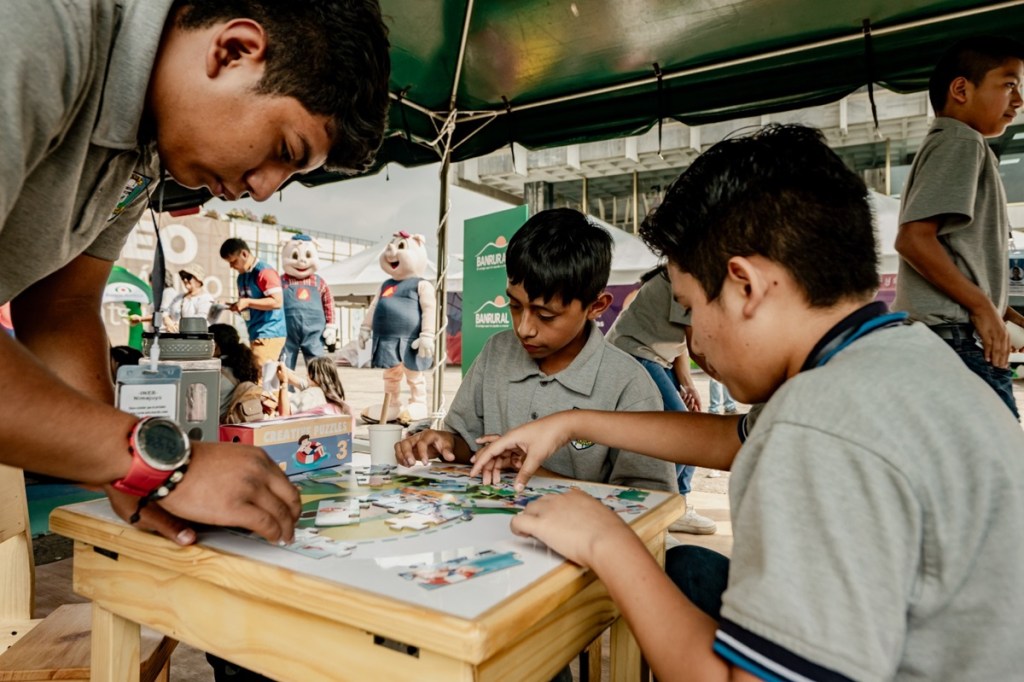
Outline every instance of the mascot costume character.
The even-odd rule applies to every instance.
[[[286,343],[282,355],[282,360],[288,368],[294,370],[297,362],[298,353],[301,351],[306,361],[326,354],[324,344],[332,348],[336,341],[333,300],[330,290],[325,281],[316,272],[319,267],[319,258],[316,243],[307,235],[297,234],[282,244],[281,259],[285,273],[282,277],[283,305],[287,329]]]
[[[435,343],[435,288],[432,282],[423,278],[428,262],[423,235],[403,232],[397,232],[381,254],[379,263],[388,277],[372,302],[359,332],[359,346],[364,349],[372,334],[371,367],[384,369],[385,393],[389,407],[385,420],[408,423],[428,418],[424,371],[432,368]],[[363,409],[363,422],[376,423],[381,416],[382,404]],[[410,392],[410,401],[403,407],[400,401],[401,381],[404,375]]]

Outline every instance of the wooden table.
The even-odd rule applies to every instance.
[[[343,585],[297,571],[198,545],[181,548],[169,541],[91,512],[89,505],[106,504],[100,501],[56,509],[49,520],[53,531],[75,539],[74,590],[93,601],[92,678],[95,682],[137,681],[140,624],[279,680],[315,681],[360,680],[441,680],[447,681],[548,680],[610,626],[612,680],[634,682],[647,672],[638,647],[603,585],[592,573],[566,561],[474,618],[458,617],[387,596]],[[682,497],[670,494],[630,524],[655,557],[663,564],[665,530],[684,510]]]

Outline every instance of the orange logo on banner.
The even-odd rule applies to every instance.
[[[296,296],[299,301],[306,301],[310,299],[310,294],[308,288],[301,288]]]
[[[393,285],[384,289],[381,294],[381,297],[390,297],[394,295],[396,291],[397,287]]]

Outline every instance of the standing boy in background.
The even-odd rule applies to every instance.
[[[476,468],[488,484],[497,465],[520,460],[519,485],[555,450],[569,439],[587,439],[668,459],[731,470],[730,505],[735,539],[731,561],[707,549],[682,546],[668,550],[665,574],[633,531],[598,501],[577,491],[540,498],[511,521],[515,533],[538,538],[555,551],[595,572],[618,605],[659,680],[721,680],[1017,680],[1024,665],[1024,457],[1024,434],[990,389],[979,382],[936,335],[872,299],[878,286],[876,245],[866,187],[813,129],[771,126],[752,136],[721,141],[695,160],[667,192],[663,202],[644,222],[640,233],[653,250],[667,257],[674,297],[692,313],[692,347],[744,403],[768,401],[736,456],[714,457],[702,450],[680,451],[697,415],[663,412],[636,414],[579,410],[562,412],[510,431],[476,454]]]
[[[900,257],[894,309],[907,311],[912,319],[926,324],[959,354],[964,363],[994,389],[1016,417],[1020,417],[1013,395],[1011,370],[1007,369],[1011,345],[1005,321],[1024,326],[1024,318],[1008,305],[1009,248],[1010,230],[1006,196],[995,156],[985,139],[1002,135],[1022,104],[1020,89],[1024,78],[1024,44],[1001,37],[977,37],[956,43],[944,54],[930,76],[929,97],[937,116],[913,163],[902,201],[899,231],[895,245]]]
[[[283,290],[279,273],[254,255],[245,241],[239,238],[230,238],[223,243],[220,249],[220,255],[236,273],[239,299],[229,306],[230,311],[241,314],[246,323],[249,337],[249,344],[261,368],[268,362],[278,362],[285,345],[287,332],[283,306]]]
[[[502,433],[513,427],[566,408],[632,411],[663,409],[659,391],[642,367],[628,355],[607,342],[594,322],[612,301],[605,289],[610,274],[612,237],[574,209],[550,209],[531,217],[510,240],[506,254],[507,288],[513,327],[490,338],[464,378],[445,421],[446,431],[427,430],[408,437],[396,445],[396,458],[406,466],[438,456],[447,461],[469,462],[471,455],[489,435]],[[574,479],[677,492],[674,468],[668,463],[585,440],[576,440],[560,450],[546,465],[551,472]]]

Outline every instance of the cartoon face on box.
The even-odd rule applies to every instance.
[[[350,460],[352,449],[352,418],[348,416],[329,415],[325,416],[267,420],[246,424],[220,426],[220,441],[225,442],[235,442],[253,445],[264,449],[286,474],[291,474],[339,465]]]

